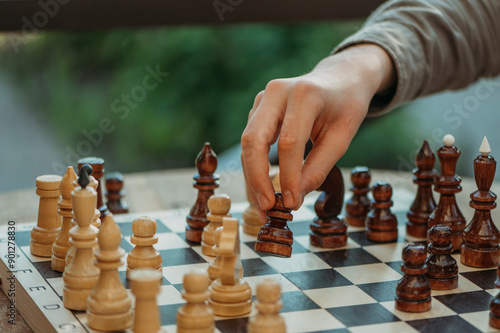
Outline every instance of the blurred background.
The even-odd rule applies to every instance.
[[[193,167],[195,158],[205,141],[209,141],[220,158],[219,168],[235,168],[239,162],[239,141],[255,96],[271,79],[301,75],[309,71],[341,41],[360,27],[363,20],[356,20],[293,24],[244,24],[220,26],[189,26],[76,32],[58,31],[40,32],[13,45],[11,33],[0,34],[0,182],[0,192],[33,187],[36,176],[47,173],[63,174],[67,165],[75,165],[78,158],[88,156],[102,156],[106,161],[106,170],[126,173],[170,168]],[[343,167],[365,165],[371,168],[410,171],[414,166],[414,157],[423,140],[427,139],[435,151],[441,145],[443,134],[452,133],[456,138],[456,144],[463,153],[458,165],[459,175],[472,176],[472,162],[485,135],[489,138],[495,158],[500,158],[499,110],[500,98],[500,82],[487,80],[458,92],[448,92],[423,99],[399,108],[384,116],[365,121],[345,156],[338,164]]]

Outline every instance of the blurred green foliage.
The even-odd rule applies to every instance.
[[[194,158],[205,141],[209,141],[218,153],[238,143],[255,96],[273,78],[297,76],[307,72],[337,44],[360,26],[359,22],[289,25],[244,25],[217,27],[180,27],[142,30],[80,33],[58,32],[43,33],[31,38],[17,54],[5,46],[0,55],[0,65],[19,85],[20,93],[46,115],[59,140],[70,149],[76,150],[80,141],[88,139],[82,131],[92,132],[103,118],[110,118],[114,130],[103,134],[102,143],[92,145],[91,155],[103,156],[117,170],[125,172],[169,167],[192,166]],[[387,167],[387,156],[404,150],[405,140],[395,140],[387,133],[411,134],[410,128],[396,116],[387,118],[373,126],[363,126],[350,151],[342,161],[343,165],[364,164],[374,167]],[[130,107],[128,116],[120,120],[121,113],[114,112],[113,102],[131,94],[134,88],[142,85],[149,68],[157,68],[170,74],[154,89],[147,92],[147,97]],[[379,157],[369,146],[379,146],[385,153]],[[375,142],[373,136],[379,136],[381,141]]]

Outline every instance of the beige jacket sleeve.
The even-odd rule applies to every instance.
[[[491,77],[500,74],[500,0],[393,0],[384,4],[371,15],[359,31],[342,42],[332,53],[337,53],[350,46],[363,43],[370,43],[378,45],[387,51],[394,63],[397,73],[397,84],[395,91],[375,96],[370,106],[369,114],[381,114],[403,103],[419,97],[449,89],[460,89],[483,77]]]

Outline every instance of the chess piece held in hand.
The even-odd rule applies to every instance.
[[[255,245],[255,251],[262,252],[281,257],[291,257],[293,240],[293,233],[288,227],[287,222],[291,221],[293,217],[291,213],[291,209],[285,207],[283,201],[283,197],[281,193],[275,193],[275,203],[274,207],[266,212],[267,222],[261,229],[257,237],[257,241]]]

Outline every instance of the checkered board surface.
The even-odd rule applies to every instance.
[[[414,241],[405,235],[405,210],[414,195],[410,193],[398,193],[396,188],[394,199],[396,203],[392,211],[398,216],[400,227],[400,237],[396,243],[379,244],[368,241],[365,237],[363,229],[349,227],[348,245],[338,249],[324,249],[313,247],[309,244],[309,224],[315,215],[313,210],[314,196],[306,198],[306,204],[294,214],[294,221],[288,224],[294,234],[293,255],[288,259],[267,256],[254,252],[255,237],[241,233],[241,256],[245,280],[251,285],[254,296],[257,283],[269,277],[280,282],[284,307],[281,312],[286,322],[288,332],[471,332],[495,331],[488,326],[489,304],[498,291],[494,287],[496,269],[477,269],[460,265],[459,288],[451,291],[432,291],[432,309],[428,312],[417,314],[406,313],[395,310],[394,301],[396,284],[401,277],[401,250],[408,241]],[[35,332],[92,332],[86,325],[85,313],[70,311],[62,306],[63,281],[60,273],[50,270],[50,261],[31,256],[29,252],[29,233],[33,225],[27,225],[16,231],[17,253],[16,269],[17,288],[26,291],[28,298],[16,301],[18,308]],[[175,332],[176,309],[185,302],[181,296],[183,275],[194,268],[206,269],[211,259],[201,254],[201,248],[184,240],[185,217],[188,210],[177,210],[147,213],[157,220],[159,241],[156,247],[161,253],[163,261],[163,280],[158,302],[163,327],[168,332]],[[247,317],[233,319],[216,318],[216,332],[246,332]],[[130,241],[132,219],[142,214],[115,216],[123,234],[122,246],[127,253],[133,248]],[[30,322],[30,313],[23,313],[22,301],[35,303],[35,311],[42,311],[42,318],[48,321],[48,329],[39,322]],[[233,204],[232,215],[241,219],[241,214],[248,204]],[[125,267],[120,267],[120,275],[125,286],[129,289],[129,285],[125,277]],[[6,262],[3,255],[0,267],[5,270]],[[5,242],[5,233],[0,233],[0,239]],[[454,255],[458,262],[460,255]]]

